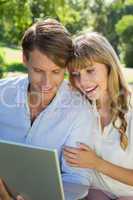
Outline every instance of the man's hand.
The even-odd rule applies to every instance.
[[[24,200],[23,197],[22,198],[19,194],[16,198],[16,200]]]
[[[15,198],[12,197],[11,193],[6,185],[2,179],[0,179],[0,200],[25,200],[19,195]]]
[[[12,200],[11,196],[10,196],[5,187],[4,183],[2,179],[0,179],[0,200]]]

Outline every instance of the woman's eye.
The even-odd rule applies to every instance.
[[[90,74],[96,71],[93,69],[89,70],[87,70],[87,73]]]

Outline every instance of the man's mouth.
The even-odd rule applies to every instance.
[[[48,93],[52,92],[53,88],[41,88],[41,92]]]

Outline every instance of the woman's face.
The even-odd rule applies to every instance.
[[[89,66],[88,68],[82,69],[75,69],[70,72],[75,85],[80,91],[86,95],[88,99],[93,100],[102,99],[108,93],[107,91],[108,73],[107,68],[105,64],[97,63],[98,62],[93,62],[91,67]]]

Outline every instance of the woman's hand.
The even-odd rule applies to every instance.
[[[116,165],[101,158],[97,156],[95,152],[90,148],[87,145],[81,144],[80,143],[79,148],[73,148],[65,147],[64,150],[64,156],[68,164],[73,167],[88,168],[94,169],[101,173],[114,179],[122,183],[133,186],[133,169],[129,169]]]
[[[75,148],[67,147],[64,148],[64,157],[66,161],[70,166],[75,167],[86,168],[97,169],[98,163],[100,160],[100,159],[96,154],[91,148],[84,144],[81,144],[80,142],[79,148]]]

